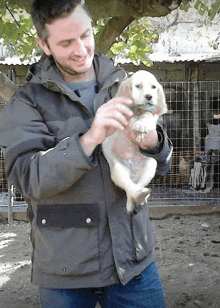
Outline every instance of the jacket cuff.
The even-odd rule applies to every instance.
[[[157,168],[155,176],[162,176],[168,173],[171,167],[172,159],[172,152],[173,148],[171,140],[168,137],[164,128],[158,124],[157,127],[157,131],[161,136],[162,138],[156,146],[156,147],[147,150],[141,151],[144,154],[154,158],[157,162]]]
[[[90,156],[86,156],[86,155],[83,150],[82,146],[80,142],[80,138],[83,134],[84,133],[80,133],[78,136],[78,141],[77,141],[82,151],[83,155],[87,160],[88,162],[94,166],[96,166],[98,162],[97,158],[97,154],[98,150],[96,149],[99,147],[96,147],[92,154]]]
[[[157,124],[157,128],[158,140],[159,140],[156,146],[153,147],[149,149],[145,149],[139,148],[141,153],[146,155],[153,156],[157,155],[158,154],[162,151],[164,144],[165,137],[163,133],[162,128],[158,125]]]

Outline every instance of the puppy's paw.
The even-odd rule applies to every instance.
[[[151,191],[151,189],[149,188],[144,187],[140,193],[138,194],[134,200],[135,203],[140,203],[138,204],[143,205],[145,204],[147,199],[149,198]]]
[[[149,198],[151,191],[151,189],[149,188],[144,187],[143,189],[139,189],[132,195],[134,196],[129,195],[127,196],[127,200],[126,207],[128,212],[132,212],[135,208],[135,204],[139,204],[141,206],[145,205],[147,203],[147,199]]]
[[[149,128],[144,122],[144,124],[137,121],[137,122],[133,124],[132,129],[134,131],[142,134],[146,134],[148,132]]]
[[[139,143],[143,142],[144,138],[146,137],[146,133],[142,133],[138,132],[137,134],[136,132],[136,136],[135,140]]]

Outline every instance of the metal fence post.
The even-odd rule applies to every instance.
[[[13,222],[13,185],[9,183],[8,184],[8,222],[10,226]]]

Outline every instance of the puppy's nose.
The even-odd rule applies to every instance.
[[[152,99],[152,95],[148,94],[146,94],[145,97],[147,100],[151,100]]]

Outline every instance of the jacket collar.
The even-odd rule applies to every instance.
[[[26,81],[30,83],[39,83],[44,85],[48,89],[68,95],[71,99],[76,100],[80,100],[75,94],[68,86],[56,65],[54,60],[52,56],[49,57],[45,55],[43,55],[39,62],[33,65],[29,68],[27,76]],[[126,78],[126,72],[121,68],[115,68],[112,61],[106,56],[99,52],[95,52],[93,63],[96,74],[98,85],[98,91],[111,87],[112,85],[121,81]]]

